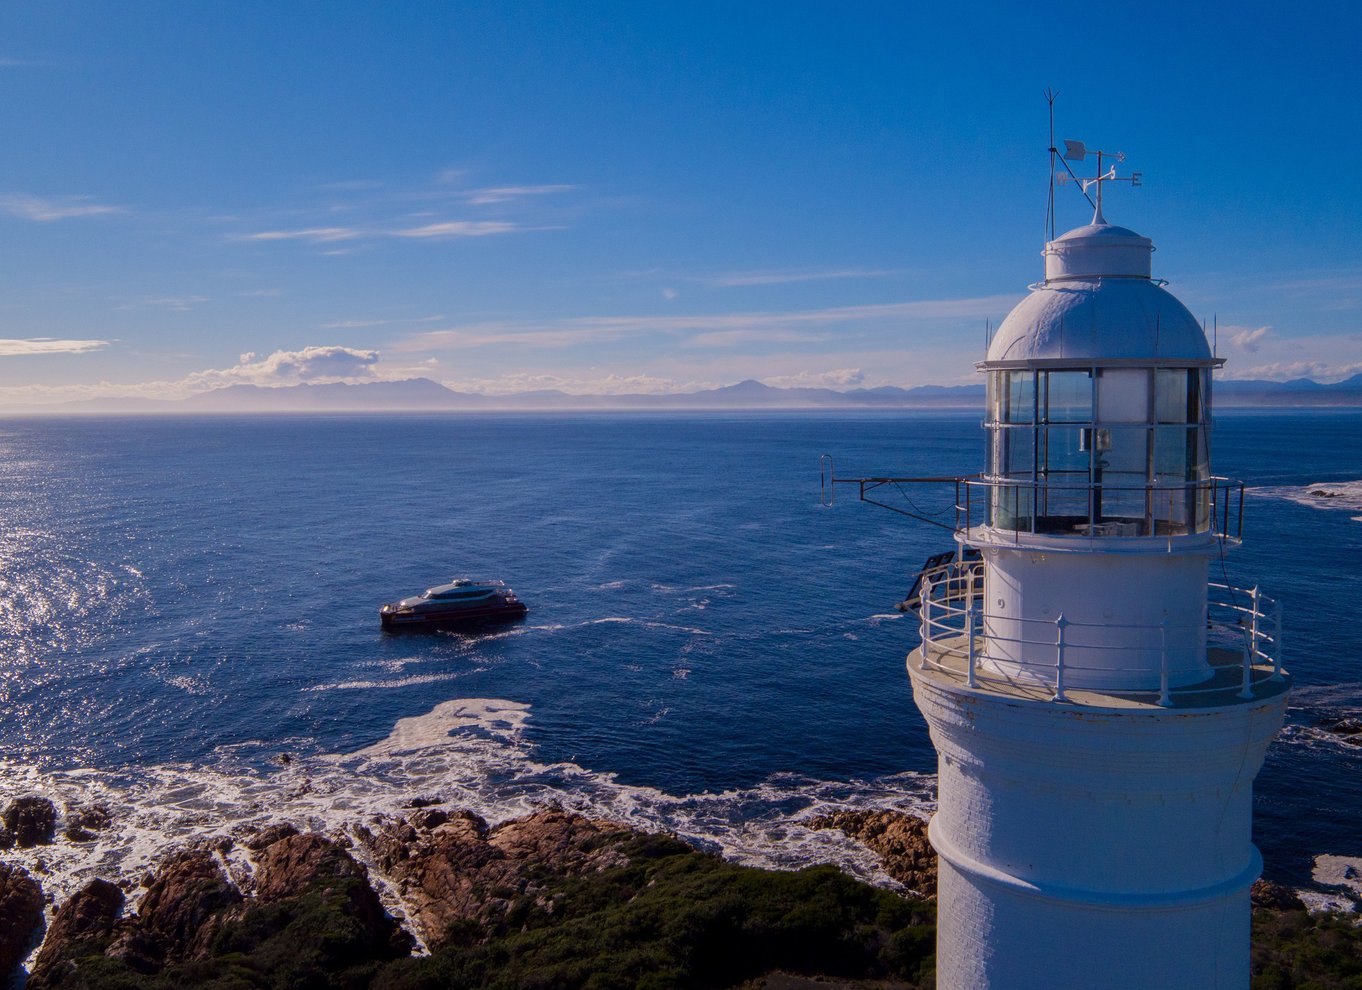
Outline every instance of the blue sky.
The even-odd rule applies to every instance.
[[[225,384],[429,377],[456,388],[500,393],[551,386],[581,392],[688,390],[754,378],[781,385],[906,385],[971,381],[988,320],[998,322],[1041,272],[1047,170],[1045,86],[1059,90],[1057,136],[1126,152],[1145,185],[1111,192],[1106,216],[1156,240],[1155,270],[1199,317],[1216,320],[1229,376],[1334,380],[1362,370],[1362,185],[1353,174],[1362,148],[1361,5],[1339,3],[1204,5],[808,3],[76,3],[53,0],[0,7],[0,405],[10,408],[101,395],[178,396]],[[1090,213],[1072,187],[1059,190],[1059,228],[1086,223]]]

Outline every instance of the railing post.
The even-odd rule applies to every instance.
[[[1282,607],[1280,601],[1275,603],[1274,614],[1274,648],[1273,679],[1280,679],[1282,675]]]
[[[1056,677],[1055,692],[1052,700],[1058,702],[1067,702],[1064,685],[1065,641],[1065,630],[1068,623],[1062,611],[1055,621],[1057,631],[1056,638]]]
[[[976,640],[974,614],[975,616],[972,588],[972,577],[971,580],[970,598],[966,610],[968,648],[967,659],[967,685],[971,688],[977,688],[975,669],[976,649]]]
[[[1238,696],[1244,699],[1250,699],[1253,695],[1251,680],[1251,671],[1252,631],[1250,625],[1246,624],[1243,626],[1244,636],[1244,642],[1241,689]]]
[[[1162,707],[1170,707],[1172,703],[1170,694],[1169,683],[1168,623],[1166,613],[1161,623],[1161,656],[1160,679],[1160,695],[1157,703]]]
[[[931,625],[930,614],[932,583],[930,577],[924,574],[920,597],[921,605],[920,609],[921,623],[922,657],[919,670],[928,670],[931,638]]]
[[[1251,664],[1256,664],[1258,659],[1260,632],[1259,620],[1260,616],[1260,588],[1255,585],[1251,591],[1251,617],[1250,660]]]

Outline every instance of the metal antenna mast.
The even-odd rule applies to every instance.
[[[1047,87],[1044,93],[1048,104],[1049,114],[1049,187],[1047,205],[1047,241],[1055,239],[1054,199],[1055,201],[1055,165],[1057,152],[1054,135],[1054,103],[1059,93]]]

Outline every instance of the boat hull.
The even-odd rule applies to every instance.
[[[524,617],[529,609],[519,600],[498,602],[475,606],[447,609],[417,610],[401,610],[389,604],[380,610],[381,628],[386,632],[427,632],[464,629],[515,621]]]

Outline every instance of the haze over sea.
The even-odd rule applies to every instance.
[[[281,818],[327,830],[398,810],[413,796],[438,796],[500,821],[547,801],[663,830],[749,863],[790,867],[827,860],[886,884],[871,855],[833,831],[808,832],[797,821],[829,807],[931,808],[936,760],[903,670],[917,624],[893,610],[926,555],[949,547],[949,533],[852,501],[819,506],[817,455],[834,453],[840,474],[964,475],[977,471],[983,451],[977,413],[781,413],[777,414],[20,419],[0,423],[0,799],[38,792],[63,805],[98,799],[115,810],[115,826],[92,843],[18,852],[20,862],[47,861],[47,886],[60,897],[89,875],[134,875],[163,850],[185,839]],[[1356,572],[1362,533],[1362,412],[1222,413],[1214,434],[1215,471],[1247,481],[1245,544],[1223,561],[1232,584],[1258,585],[1285,604],[1285,658],[1297,684],[1288,724],[1257,783],[1256,834],[1270,878],[1308,885],[1317,855],[1362,856],[1362,752],[1321,726],[1362,712]],[[387,636],[378,631],[378,604],[460,575],[507,579],[532,610],[524,623],[478,635]],[[915,494],[918,509],[950,522],[949,491]]]

